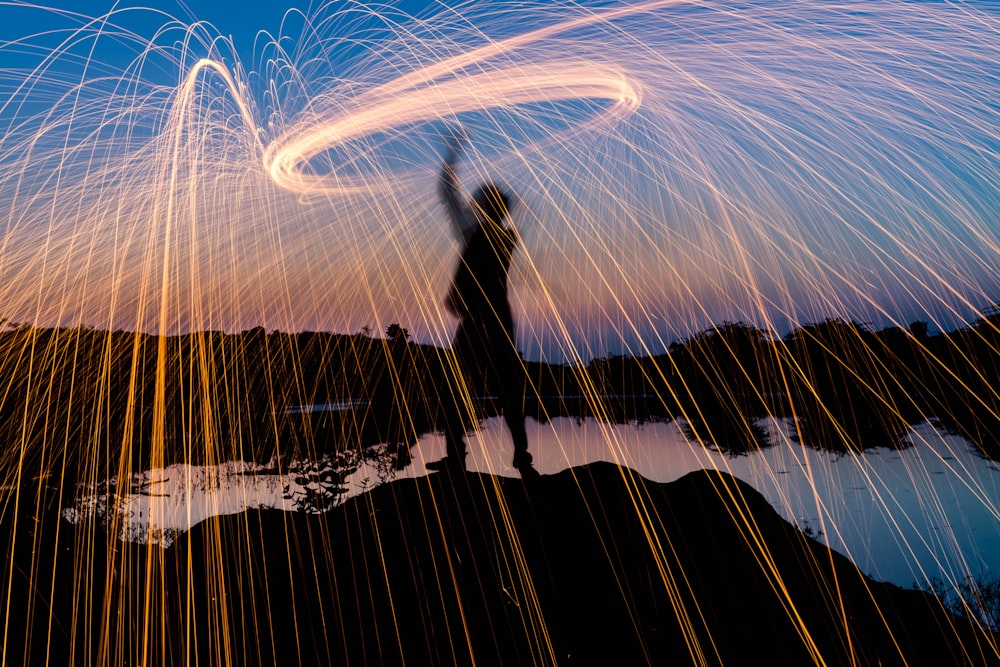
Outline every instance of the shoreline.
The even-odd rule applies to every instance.
[[[703,471],[661,485],[610,463],[593,463],[530,482],[480,473],[442,474],[387,483],[320,515],[256,510],[206,521],[181,537],[170,551],[119,542],[94,529],[74,531],[51,511],[37,523],[30,539],[22,530],[13,549],[15,563],[34,565],[14,570],[10,598],[26,600],[25,614],[10,620],[7,658],[15,660],[23,636],[32,650],[83,658],[102,645],[105,657],[134,655],[140,638],[163,653],[157,661],[165,665],[189,654],[238,662],[322,663],[349,664],[368,662],[446,664],[594,664],[690,661],[697,651],[714,664],[758,664],[763,658],[783,664],[874,662],[921,664],[1000,664],[997,636],[945,611],[933,596],[869,580],[845,557],[812,540],[776,514],[761,494],[727,473]],[[23,578],[33,566],[35,579]]]

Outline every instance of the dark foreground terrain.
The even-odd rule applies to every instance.
[[[611,464],[595,464],[529,481],[451,472],[384,485],[322,515],[255,512],[204,522],[167,550],[117,543],[96,526],[75,527],[57,518],[60,501],[54,490],[37,500],[21,492],[15,532],[11,505],[5,513],[0,545],[15,558],[2,574],[6,618],[5,664],[176,664],[378,665],[527,664],[928,665],[999,664],[997,638],[944,611],[934,597],[865,579],[848,560],[814,542],[779,517],[757,492],[730,476],[702,471],[669,484],[651,483]]]

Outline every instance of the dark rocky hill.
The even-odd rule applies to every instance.
[[[702,471],[668,484],[652,483],[612,464],[595,464],[528,481],[467,473],[445,473],[383,485],[322,515],[252,512],[204,522],[166,550],[109,542],[101,530],[57,520],[58,497],[20,498],[16,534],[8,510],[0,537],[14,559],[2,575],[8,614],[5,653],[7,664],[67,664],[71,653],[84,664],[181,664],[198,658],[198,664],[504,665],[527,664],[606,665],[677,664],[776,665],[999,665],[998,638],[943,610],[933,596],[867,580],[849,560],[813,541],[778,516],[756,491],[729,475]]]

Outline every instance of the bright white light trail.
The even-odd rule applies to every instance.
[[[260,49],[255,71],[201,25],[165,24],[153,41],[126,26],[136,12],[116,12],[107,23],[84,23],[35,66],[6,75],[0,194],[9,205],[0,256],[0,303],[10,320],[43,324],[74,323],[158,331],[250,328],[355,330],[400,321],[420,340],[447,341],[452,323],[439,306],[455,253],[434,196],[443,127],[461,122],[474,140],[465,180],[500,179],[516,194],[524,244],[512,277],[523,348],[529,356],[584,357],[627,349],[653,351],[715,322],[744,320],[777,330],[835,314],[881,325],[925,319],[944,329],[975,318],[996,299],[998,173],[996,16],[980,4],[756,2],[744,5],[662,2],[596,8],[573,5],[473,5],[415,22],[401,13],[376,14],[358,5],[333,6],[309,19],[289,17],[284,38]],[[0,47],[0,57],[23,59],[33,38],[29,38]],[[132,60],[108,60],[111,48],[133,48]]]
[[[129,534],[127,483],[169,482],[187,503],[200,483],[211,492],[179,510],[140,498],[134,502],[177,520],[159,538],[214,512],[259,507],[248,490],[264,488],[272,505],[297,508],[318,493],[340,493],[334,481],[300,483],[246,462],[263,447],[259,433],[280,441],[287,402],[313,400],[297,350],[274,350],[264,330],[338,332],[355,343],[398,322],[420,343],[449,342],[456,322],[443,306],[458,254],[436,192],[445,134],[460,125],[472,139],[459,176],[471,188],[487,178],[504,184],[517,198],[512,218],[522,237],[510,277],[519,344],[526,357],[574,362],[573,373],[592,359],[663,354],[673,343],[721,322],[743,322],[779,333],[829,317],[895,327],[904,349],[928,352],[927,333],[979,322],[972,341],[995,353],[1000,291],[1000,17],[994,2],[795,1],[513,2],[434,3],[418,18],[397,8],[336,0],[307,16],[292,10],[273,40],[261,39],[251,61],[205,23],[188,24],[158,11],[120,8],[100,17],[0,0],[0,15],[29,17],[32,33],[0,38],[0,340],[5,342],[0,400],[9,439],[0,455],[0,513],[14,545],[26,545],[29,587],[51,594],[55,579],[35,568],[42,537],[27,510],[54,488],[67,499],[79,487],[108,491],[77,514],[106,513],[111,535]],[[929,483],[919,456],[880,468],[834,422],[779,450],[795,457],[810,447],[851,453],[837,465],[822,456],[801,456],[802,476],[794,488],[768,456],[754,472],[779,500],[795,494],[807,506],[832,544],[853,518],[821,508],[845,467],[867,482],[876,513],[897,524],[902,549],[937,545],[953,556],[966,537],[945,522],[943,487]],[[96,562],[109,577],[82,582],[69,603],[101,662],[154,664],[183,638],[157,636],[168,598],[182,615],[196,609],[190,586],[161,580],[162,551],[94,553],[86,526],[73,554],[81,573]],[[832,327],[848,357],[824,360],[881,402],[890,434],[908,408],[889,399],[910,388],[956,407],[942,389],[861,372],[886,358],[850,326]],[[789,354],[769,379],[788,401],[789,425],[848,413],[856,396],[831,398]],[[997,421],[1000,393],[958,346],[919,359],[948,389],[966,390],[968,413]],[[996,516],[992,471],[981,485],[935,449],[934,468],[970,494],[979,516]],[[221,557],[235,547],[209,528],[202,562],[213,593],[234,585]],[[224,611],[205,627],[219,664],[238,662]],[[623,429],[599,426],[599,457],[625,462]],[[901,466],[919,494],[920,517],[878,475],[896,476]],[[699,378],[675,377],[670,361],[644,368],[684,397]],[[711,406],[693,405],[684,416],[698,439],[711,434]],[[14,582],[24,563],[7,565],[0,606],[12,618]],[[942,518],[938,545],[912,537],[924,519]],[[301,471],[315,443],[305,439],[288,469]],[[221,333],[261,328],[225,349]],[[219,474],[239,482],[232,495],[214,492]],[[694,657],[712,655],[692,633],[684,636]],[[162,334],[194,332],[186,348]],[[337,550],[319,537],[302,549]],[[664,594],[676,597],[678,583],[663,576]],[[29,612],[53,627],[38,601]]]

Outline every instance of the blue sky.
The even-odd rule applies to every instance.
[[[63,27],[73,24],[71,20],[61,20],[36,8],[45,8],[82,16],[99,17],[112,11],[130,8],[146,8],[172,16],[185,23],[203,21],[212,25],[219,35],[232,38],[242,57],[247,60],[252,55],[255,38],[261,30],[274,35],[279,33],[283,18],[289,10],[294,9],[310,15],[319,7],[328,3],[309,0],[298,2],[282,2],[263,0],[175,0],[126,0],[119,2],[91,0],[41,0],[37,2],[23,3],[15,1],[0,3],[0,39],[11,39],[44,31],[55,25]],[[151,34],[163,23],[163,16],[152,13],[143,15],[136,13],[132,25]],[[378,3],[397,8],[409,14],[421,14],[437,3],[412,0],[397,2]],[[333,2],[332,7],[346,7],[357,3]]]
[[[285,12],[292,7],[308,10],[309,2],[299,4],[272,2],[265,0],[242,0],[238,2],[221,2],[209,0],[193,0],[172,2],[168,0],[148,0],[141,2],[104,2],[92,0],[43,0],[32,5],[79,14],[84,16],[99,17],[113,10],[131,7],[143,7],[161,11],[186,21],[195,20],[207,21],[215,25],[221,34],[234,36],[239,42],[251,42],[258,30],[276,31]],[[34,12],[13,11],[17,3],[4,3],[5,20],[2,29],[5,36],[33,33],[44,27]],[[150,26],[156,25],[150,20]]]
[[[119,15],[118,21],[125,23],[144,36],[152,36],[166,21],[166,15],[174,17],[184,23],[203,21],[211,24],[220,36],[232,38],[243,59],[248,61],[253,52],[254,42],[259,30],[277,34],[286,11],[293,6],[309,12],[309,2],[294,5],[263,0],[244,0],[238,3],[207,0],[194,0],[174,2],[167,0],[148,0],[144,2],[101,2],[93,0],[44,0],[31,7],[10,3],[0,4],[0,39],[14,39],[43,32],[54,28],[71,29],[85,17],[100,17],[112,11],[133,8],[149,9],[154,11],[129,12]],[[54,37],[45,41],[51,43]]]
[[[518,195],[524,246],[511,281],[528,346],[557,346],[570,339],[603,355],[621,345],[663,347],[673,338],[725,320],[780,325],[835,315],[878,324],[924,318],[949,327],[1000,297],[1000,246],[997,142],[1000,44],[996,15],[972,14],[1000,3],[754,1],[745,3],[662,4],[654,11],[532,42],[504,57],[475,62],[452,74],[460,81],[497,73],[497,86],[541,64],[540,75],[562,71],[620,72],[642,100],[619,110],[587,80],[565,82],[583,97],[554,104],[523,101],[506,105],[485,88],[482,109],[460,115],[474,137],[462,174],[468,180],[501,177]],[[160,11],[118,11],[114,23],[135,33],[135,39],[83,31],[66,56],[52,57],[86,16],[99,16],[116,7],[110,3],[58,0],[47,9],[0,1],[0,120],[8,130],[0,141],[0,194],[9,219],[0,254],[0,311],[14,317],[130,325],[123,306],[142,302],[133,285],[159,290],[144,265],[129,266],[131,255],[158,256],[152,183],[136,182],[168,169],[167,155],[142,153],[172,113],[171,97],[198,57],[210,55],[259,73],[269,55],[253,49],[259,30],[278,35],[288,6],[260,0],[146,3]],[[367,202],[334,195],[324,202],[277,190],[262,169],[263,150],[246,143],[233,101],[217,74],[209,74],[197,100],[224,122],[202,126],[213,145],[197,168],[216,170],[198,200],[220,202],[192,223],[198,249],[223,248],[201,261],[199,282],[215,289],[204,306],[214,327],[315,328],[354,331],[398,321],[422,338],[448,339],[450,324],[437,314],[455,256],[434,195],[440,128],[456,119],[444,101],[415,122],[388,123],[313,154],[331,161],[329,172],[373,175],[373,195]],[[263,143],[319,132],[348,112],[384,110],[387,100],[364,101],[370,87],[436,64],[488,40],[461,22],[385,26],[379,18],[401,12],[429,17],[444,4],[407,2],[364,20],[357,2],[326,5],[321,33],[298,41],[300,21],[286,28],[289,67],[251,79],[248,90]],[[495,40],[586,13],[538,1],[452,3]],[[232,37],[237,54],[197,41],[179,64],[175,47],[195,19],[212,24],[198,38]],[[181,21],[149,51],[144,50],[170,15]],[[80,286],[98,284],[112,276],[111,294]],[[32,134],[44,119],[47,145]],[[52,267],[69,267],[53,288]],[[589,9],[618,4],[589,1]],[[185,296],[191,286],[169,285]]]

